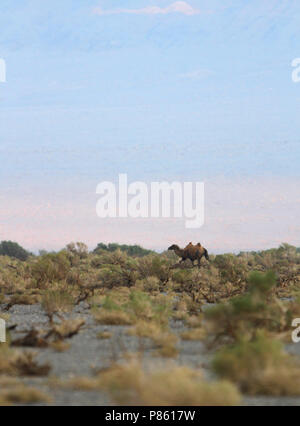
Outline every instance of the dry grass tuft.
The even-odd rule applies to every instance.
[[[57,340],[61,340],[71,338],[75,335],[79,333],[80,330],[85,323],[85,320],[81,318],[77,318],[70,320],[66,320],[59,324],[53,326],[51,335],[52,334],[55,338]]]
[[[14,377],[4,376],[0,376],[0,406],[5,406],[15,404],[23,404],[46,403],[50,403],[51,401],[50,397],[44,393],[39,390],[32,387],[28,387],[21,383],[20,380]]]
[[[40,377],[48,375],[52,367],[48,364],[41,365],[36,362],[35,358],[37,354],[30,352],[24,352],[17,355],[14,360],[10,360],[10,366],[17,376],[21,376]]]
[[[0,390],[0,406],[5,406],[17,404],[33,404],[46,403],[46,404],[51,402],[51,398],[43,392],[37,389],[32,387],[28,387],[22,384],[20,384],[4,390]]]
[[[0,375],[19,376],[44,376],[48,375],[51,368],[48,364],[40,365],[36,362],[35,358],[37,354],[30,352],[20,352],[16,350],[11,349],[7,344],[1,344],[0,349]]]
[[[94,311],[94,317],[96,321],[100,324],[107,325],[121,325],[125,326],[132,325],[132,320],[129,315],[125,312],[116,310],[111,311],[105,310],[101,310],[99,311]]]
[[[194,341],[203,340],[206,336],[206,330],[203,328],[193,328],[195,329],[188,330],[184,332],[181,334],[181,338],[184,340]]]
[[[11,344],[12,346],[21,347],[42,348],[47,348],[49,345],[45,338],[42,336],[40,331],[35,329],[32,329],[23,337],[19,339],[13,340]]]
[[[5,405],[20,404],[28,404],[47,403],[51,403],[51,398],[47,395],[41,391],[35,388],[31,387],[27,387],[21,384],[19,386],[6,390],[0,392],[0,405],[5,406]]]
[[[133,327],[128,330],[128,334],[143,338],[148,338],[153,339],[157,338],[161,336],[162,330],[161,326],[157,324],[158,323],[143,321],[143,320],[137,322],[134,327]]]
[[[240,396],[238,391],[232,384],[225,382],[208,383],[203,380],[201,374],[197,371],[182,367],[173,367],[168,369],[151,371],[146,373],[138,362],[132,361],[125,365],[115,365],[103,372],[99,376],[99,387],[109,393],[115,403],[125,405],[130,405],[189,406],[194,406],[237,405],[240,401]]]

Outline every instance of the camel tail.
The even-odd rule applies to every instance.
[[[205,249],[204,255],[207,260],[209,260],[209,258],[208,251]]]

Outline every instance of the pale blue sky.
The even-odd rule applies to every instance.
[[[0,0],[0,57],[5,59],[7,66],[7,84],[0,84],[0,203],[0,239],[15,239],[32,249],[41,247],[58,248],[76,237],[92,246],[101,240],[139,243],[149,247],[161,249],[173,238],[180,242],[202,239],[214,250],[233,250],[259,248],[276,245],[282,240],[297,244],[300,236],[299,228],[290,229],[299,214],[299,198],[294,187],[300,180],[299,164],[300,154],[300,85],[292,82],[292,60],[300,55],[300,3],[296,0],[191,0],[183,3],[170,0],[99,0],[26,0]],[[194,236],[186,233],[180,224],[169,228],[166,222],[146,235],[146,228],[152,224],[104,225],[95,216],[95,187],[100,180],[116,180],[119,173],[128,173],[130,180],[203,180],[207,182],[207,225]],[[278,203],[265,219],[264,227],[256,214],[256,200],[264,200],[268,208],[275,196]],[[231,200],[222,198],[227,188],[237,184],[239,188],[231,196],[239,198],[239,206],[233,210]],[[70,215],[65,214],[67,203],[71,208]],[[166,244],[161,239],[162,232],[166,234]],[[25,208],[28,213],[27,220],[23,214]],[[219,215],[214,217],[216,204]]]

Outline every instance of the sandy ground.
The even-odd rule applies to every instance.
[[[57,352],[52,349],[32,349],[38,352],[38,361],[42,363],[49,362],[52,368],[49,376],[56,377],[63,381],[76,376],[92,376],[95,371],[101,368],[109,366],[112,360],[117,361],[121,353],[143,351],[145,362],[145,367],[154,363],[159,364],[174,362],[168,359],[153,358],[153,353],[155,349],[151,340],[129,336],[126,332],[129,327],[113,326],[105,326],[97,325],[90,314],[86,303],[82,302],[68,317],[75,318],[82,317],[87,321],[79,333],[67,342],[72,346],[65,352]],[[52,405],[109,405],[113,404],[106,394],[101,392],[85,392],[53,388],[49,386],[47,378],[24,378],[24,382],[45,391],[52,399]],[[21,337],[33,327],[43,329],[47,328],[48,320],[40,305],[25,306],[21,305],[15,305],[9,311],[10,318],[6,325],[18,324],[16,328],[11,334],[13,339]],[[211,374],[208,368],[210,359],[202,342],[180,340],[178,344],[179,353],[176,363],[193,367],[201,367],[207,379],[211,379]],[[300,405],[300,398],[250,397],[244,397],[243,405]],[[173,332],[179,334],[185,329],[181,321],[173,321],[171,327]],[[112,338],[103,340],[97,337],[100,331],[108,331],[112,334]],[[290,352],[300,355],[300,344],[294,344],[287,347]],[[0,304],[0,311],[4,308]]]

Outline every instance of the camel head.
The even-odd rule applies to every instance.
[[[179,250],[180,249],[178,245],[172,244],[174,245],[172,245],[167,249],[170,250],[174,250],[172,251],[176,250]]]

